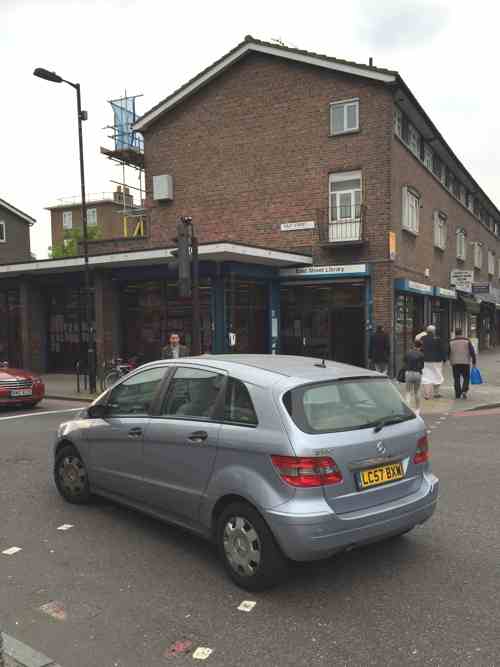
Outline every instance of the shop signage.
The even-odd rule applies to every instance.
[[[281,231],[298,231],[311,229],[315,229],[315,221],[304,221],[302,222],[282,223],[280,226]]]
[[[336,265],[300,267],[291,269],[280,269],[280,276],[285,277],[310,276],[324,276],[344,274],[349,275],[363,275],[367,274],[367,264],[359,264],[355,265]]]
[[[472,293],[472,285],[474,274],[473,270],[461,270],[457,269],[451,271],[450,276],[450,284],[454,286],[457,290],[464,292]]]
[[[409,280],[405,282],[407,289],[420,292],[427,294],[432,294],[433,290],[432,286]]]
[[[472,290],[473,294],[490,294],[490,286],[489,282],[478,282],[472,284]]]
[[[434,293],[436,297],[455,299],[457,298],[456,290],[454,289],[449,289],[445,288],[435,287],[434,289]]]

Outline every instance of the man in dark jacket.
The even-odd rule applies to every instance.
[[[369,356],[370,360],[374,365],[376,370],[381,373],[387,373],[388,365],[390,354],[390,342],[388,334],[384,331],[384,327],[381,325],[376,326],[376,332],[371,336]]]
[[[462,398],[466,399],[469,387],[471,362],[474,367],[476,364],[476,355],[474,347],[469,339],[462,335],[462,330],[458,328],[455,331],[455,336],[450,343],[450,361],[453,371],[455,391],[455,395],[457,399]]]
[[[171,332],[169,339],[169,344],[162,348],[162,359],[175,359],[189,356],[190,354],[188,347],[180,344],[180,335],[176,332]]]

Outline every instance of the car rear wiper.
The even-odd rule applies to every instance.
[[[407,416],[400,415],[391,416],[385,417],[376,422],[374,429],[374,432],[377,433],[383,429],[386,426],[399,423],[407,420],[410,418]]]

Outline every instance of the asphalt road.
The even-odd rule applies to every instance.
[[[75,409],[77,404],[47,401],[36,416],[24,417],[20,411],[0,412],[0,552],[15,545],[23,550],[11,556],[0,555],[0,618],[5,632],[45,653],[65,667],[155,667],[172,663],[178,665],[199,664],[191,655],[198,646],[214,650],[204,663],[218,666],[349,665],[500,666],[500,540],[498,514],[500,503],[500,411],[461,417],[435,415],[429,423],[434,471],[441,479],[441,500],[435,518],[405,537],[345,554],[324,562],[296,567],[290,581],[279,589],[261,594],[249,594],[238,589],[226,578],[211,546],[180,530],[101,500],[88,507],[70,506],[59,497],[48,477],[48,452],[56,426],[72,413],[48,414],[52,410]],[[40,611],[40,606],[56,601],[66,620],[57,620]],[[177,641],[192,641],[190,653],[168,656],[168,648]],[[248,614],[237,609],[242,600],[256,600],[256,606]],[[67,531],[56,530],[62,523],[75,526]]]

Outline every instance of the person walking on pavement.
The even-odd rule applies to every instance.
[[[414,405],[414,409],[417,415],[420,415],[420,408],[421,404],[420,397],[420,393],[422,378],[422,374],[424,367],[424,356],[422,352],[422,341],[415,341],[414,345],[414,349],[407,353],[404,360],[405,370],[406,396],[407,402],[409,406]]]
[[[376,371],[385,374],[387,373],[390,354],[390,340],[382,325],[378,325],[376,328],[376,332],[372,335],[370,343],[370,352],[369,357],[374,366]]]
[[[188,347],[180,344],[180,335],[176,332],[171,332],[168,345],[162,348],[162,359],[175,359],[190,356],[190,352]]]
[[[462,329],[458,328],[455,331],[455,336],[450,342],[449,360],[453,370],[455,393],[456,399],[467,399],[467,393],[469,389],[470,373],[471,364],[476,366],[476,355],[474,347],[469,339],[463,336]]]
[[[443,345],[439,337],[435,336],[436,328],[434,325],[428,325],[425,336],[419,338],[422,344],[422,349],[424,357],[424,368],[422,378],[423,391],[425,399],[436,398],[440,398],[439,388],[444,381],[442,370],[444,361],[446,361],[446,356]]]

